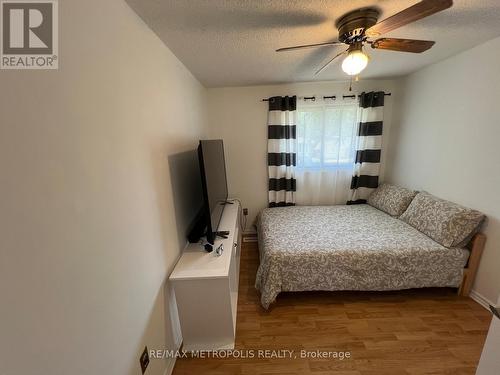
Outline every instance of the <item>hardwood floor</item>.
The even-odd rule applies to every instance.
[[[254,287],[255,276],[258,263],[258,252],[256,243],[244,243],[242,250],[236,340],[235,349],[253,351],[255,358],[230,358],[220,359],[178,358],[174,371],[174,375],[189,374],[306,374],[371,375],[474,374],[491,319],[489,312],[469,298],[457,297],[454,289],[431,289],[389,292],[312,292],[280,294],[268,312],[259,305],[259,294]],[[316,350],[330,352],[350,352],[350,358],[301,358],[301,350],[309,351],[313,356]],[[258,350],[293,350],[292,358],[259,358]]]

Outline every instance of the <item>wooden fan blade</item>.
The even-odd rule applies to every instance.
[[[386,19],[366,30],[365,34],[369,37],[375,37],[386,33],[413,22],[434,14],[453,6],[453,0],[424,0]]]
[[[416,53],[421,53],[426,51],[432,47],[436,43],[433,41],[416,40],[408,39],[382,38],[371,42],[371,47],[375,49],[389,50],[394,51]]]
[[[325,64],[317,71],[316,71],[315,75],[319,74],[322,71],[328,66],[336,59],[342,55],[348,52],[348,50],[347,50],[340,53],[335,56]]]
[[[341,45],[344,43],[339,42],[335,41],[337,42],[330,42],[315,44],[306,45],[302,45],[277,49],[276,52],[282,52],[296,50],[302,49],[317,48],[315,47],[332,46]]]

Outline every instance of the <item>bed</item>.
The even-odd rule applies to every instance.
[[[471,252],[471,247],[445,247],[404,221],[367,204],[350,206],[284,207],[266,209],[261,212],[258,221],[258,231],[260,262],[256,278],[256,286],[261,292],[261,305],[267,309],[281,291],[329,291],[348,290],[381,291],[428,287],[460,287],[464,281],[465,271]],[[475,249],[475,255],[480,254],[480,249]]]

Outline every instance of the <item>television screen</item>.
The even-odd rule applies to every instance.
[[[197,148],[191,150],[169,155],[168,160],[171,180],[174,208],[178,234],[179,232],[179,245],[182,249],[184,245],[184,235],[190,239],[190,232],[194,229],[202,214],[202,210],[204,206],[204,202],[199,162],[198,151]],[[203,233],[201,233],[190,242],[198,242]],[[203,226],[200,231],[205,231]]]
[[[215,233],[217,231],[228,196],[223,140],[201,140],[199,147],[199,155],[205,207],[205,213],[207,220],[207,239],[211,244],[215,239]]]

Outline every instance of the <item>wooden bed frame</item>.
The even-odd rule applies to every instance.
[[[461,285],[458,290],[458,296],[469,296],[477,271],[486,240],[486,236],[482,233],[478,233],[473,237],[471,241],[467,247],[470,251],[470,255],[466,266],[464,270],[462,281]]]

